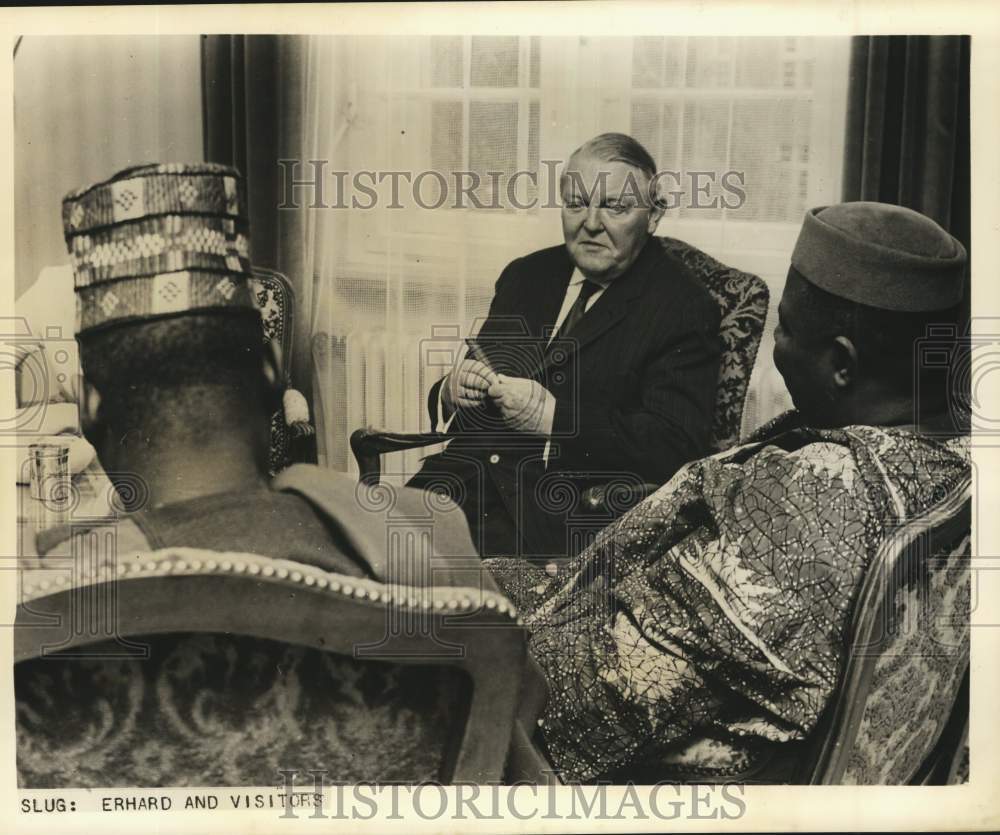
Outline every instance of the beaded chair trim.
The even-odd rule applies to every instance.
[[[97,564],[96,568],[85,567],[72,582],[63,572],[53,579],[43,578],[47,569],[22,572],[22,604],[74,588],[81,588],[115,580],[122,582],[145,577],[182,576],[240,576],[277,585],[312,588],[334,596],[412,611],[431,611],[443,614],[459,614],[484,609],[520,624],[521,620],[513,604],[501,595],[472,588],[436,586],[428,587],[392,586],[373,580],[345,576],[293,561],[237,552],[219,552],[190,548],[172,548],[138,554],[129,558],[119,558],[117,565],[106,562]]]

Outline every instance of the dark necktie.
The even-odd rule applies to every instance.
[[[567,337],[578,324],[585,314],[588,301],[594,293],[603,288],[602,286],[592,281],[584,279],[578,296],[571,307],[553,340]]]

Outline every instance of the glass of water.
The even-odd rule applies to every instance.
[[[69,464],[69,444],[62,442],[42,442],[29,445],[30,473],[30,495],[35,511],[36,529],[43,529],[68,522],[69,510],[72,498],[72,488]]]

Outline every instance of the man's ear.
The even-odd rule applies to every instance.
[[[847,336],[838,336],[834,339],[832,348],[833,362],[833,381],[835,386],[839,388],[848,388],[853,384],[857,376],[858,354],[853,342]]]
[[[101,421],[100,417],[101,396],[98,390],[84,378],[80,379],[80,396],[78,405],[80,426],[82,434],[96,447],[95,439],[100,435]]]
[[[650,235],[655,234],[658,225],[666,210],[666,203],[662,200],[661,189],[661,181],[657,179],[649,185],[648,198],[651,202],[649,220],[648,218],[647,230]]]
[[[286,380],[284,370],[283,356],[281,348],[276,340],[269,340],[264,345],[262,360],[262,373],[268,396],[280,400],[286,386]]]
[[[650,235],[654,235],[657,229],[659,223],[665,211],[665,206],[661,205],[660,200],[651,207],[649,219],[647,228]]]

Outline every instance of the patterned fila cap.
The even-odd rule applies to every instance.
[[[233,168],[204,162],[200,164],[150,164],[125,169],[108,180],[70,193],[63,200],[62,215],[65,240],[72,260],[77,301],[77,333],[113,323],[172,315],[198,309],[254,307],[247,281],[251,276],[245,190],[241,175]]]

